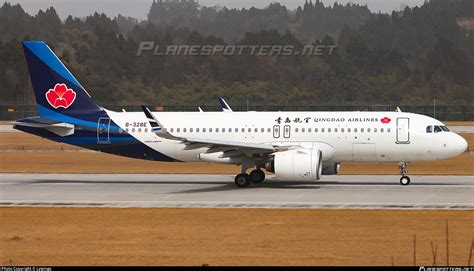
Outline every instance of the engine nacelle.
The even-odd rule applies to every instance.
[[[298,149],[294,149],[275,153],[274,160],[266,164],[266,169],[271,172],[274,172],[277,179],[288,180],[297,180],[301,181],[318,180],[320,179],[322,172],[322,152],[318,149],[311,149],[302,148]]]
[[[323,162],[322,167],[322,175],[335,175],[339,174],[340,167],[340,163],[329,163]]]

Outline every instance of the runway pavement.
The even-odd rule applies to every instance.
[[[233,182],[234,176],[228,175],[121,174],[0,174],[0,206],[55,206],[88,207],[178,207],[201,208],[328,208],[377,209],[381,208],[394,209],[474,209],[474,176],[411,176],[412,182],[409,186],[400,186],[398,175],[359,175],[323,176],[323,181],[315,182],[294,182],[274,180],[270,176],[263,184],[238,189]]]

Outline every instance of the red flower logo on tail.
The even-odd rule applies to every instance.
[[[385,124],[387,124],[391,122],[391,119],[387,117],[385,117],[380,120],[380,121]]]
[[[46,98],[50,105],[56,109],[60,107],[67,108],[74,102],[76,97],[76,93],[71,89],[67,88],[66,84],[56,84],[53,89],[49,89],[46,93]]]

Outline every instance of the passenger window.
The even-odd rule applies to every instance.
[[[331,128],[328,128],[328,133],[332,132],[331,131]]]
[[[360,130],[362,134],[364,132],[364,128],[362,128]]]
[[[209,132],[212,132],[213,130],[213,128],[209,128]]]
[[[321,132],[324,133],[325,132],[325,128],[321,128]]]
[[[383,133],[384,132],[384,128],[381,128],[380,131],[381,132]]]
[[[447,132],[451,131],[445,126],[441,126],[441,129],[446,132]]]
[[[251,133],[251,128],[246,129],[248,130],[248,133]]]
[[[236,128],[233,130],[237,133],[238,132],[238,128]]]
[[[357,133],[358,129],[356,128],[354,128],[354,132]]]
[[[432,133],[432,126],[427,126],[426,129],[426,133]]]
[[[267,128],[267,132],[270,133],[271,132],[271,128]]]
[[[138,132],[141,132],[141,128],[138,128]]]
[[[186,132],[188,130],[185,128],[183,128],[183,132]]]
[[[231,133],[232,132],[232,128],[228,128],[228,132]]]
[[[263,128],[261,128],[261,133],[264,133],[265,129]]]
[[[170,132],[174,132],[174,128],[170,128]]]
[[[338,128],[335,128],[335,132],[337,133],[338,132]]]
[[[146,128],[145,127],[144,132],[148,132],[148,129]]]
[[[341,128],[341,132],[344,133],[344,128]]]
[[[371,132],[371,128],[368,128],[367,131],[368,132],[370,133]]]
[[[241,132],[244,133],[245,132],[245,128],[241,128]]]
[[[351,128],[348,128],[347,131],[349,134],[351,132]]]
[[[390,133],[391,129],[389,128],[387,128],[387,132]]]
[[[180,132],[180,128],[177,128],[177,132],[179,133]]]
[[[437,133],[442,131],[440,127],[438,126],[434,126],[434,132]]]
[[[298,132],[300,130],[297,128],[295,128],[295,132]]]
[[[310,128],[308,128],[308,132],[311,133],[312,129]]]
[[[318,133],[318,128],[315,128],[314,132],[317,133]]]
[[[205,133],[206,132],[206,128],[203,128],[203,132]]]
[[[200,128],[196,128],[196,132],[199,133],[200,132]]]
[[[190,128],[190,132],[192,133],[193,132],[193,128]]]
[[[257,133],[258,132],[258,128],[254,128],[254,132]]]

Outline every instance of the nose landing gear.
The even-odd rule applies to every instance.
[[[400,184],[406,186],[404,185],[408,185],[410,182],[410,178],[407,176],[406,175],[408,171],[407,169],[408,165],[408,163],[406,162],[402,162],[399,164],[400,174],[403,176],[400,179]]]

